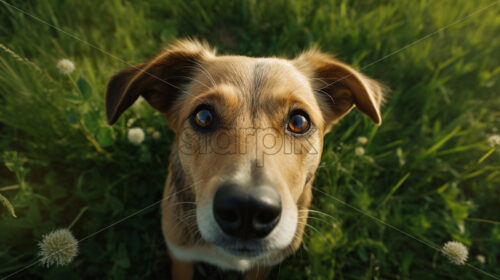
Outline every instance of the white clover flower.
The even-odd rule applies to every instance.
[[[479,263],[484,264],[486,262],[486,258],[482,255],[477,255],[476,258]]]
[[[362,144],[363,145],[367,143],[368,142],[368,138],[363,136],[357,138],[358,143]]]
[[[127,120],[127,127],[130,127],[135,123],[136,119],[135,118],[131,118]]]
[[[494,148],[498,146],[500,146],[500,135],[496,134],[494,135],[493,135],[488,138],[488,142],[490,146]]]
[[[152,134],[153,139],[155,140],[159,140],[161,137],[161,133],[158,131],[154,131]]]
[[[455,241],[450,241],[446,243],[445,244],[442,249],[442,253],[446,256],[451,263],[458,265],[463,265],[467,261],[468,255],[468,250],[466,246],[459,242]]]
[[[39,254],[41,257],[41,264],[47,267],[54,265],[60,266],[65,265],[71,263],[78,253],[78,242],[70,231],[69,229],[58,229],[47,234],[42,237],[42,241],[38,243],[40,250]]]
[[[148,127],[146,130],[147,133],[149,134],[153,134],[156,130],[152,127]]]
[[[137,145],[141,144],[143,142],[145,138],[145,134],[142,128],[130,128],[128,131],[128,139],[132,144]]]
[[[64,75],[71,74],[75,69],[74,63],[71,60],[67,59],[62,59],[58,61],[57,66],[58,69],[60,73]]]
[[[362,147],[356,147],[355,150],[355,155],[360,156],[364,155],[365,153],[365,149]]]

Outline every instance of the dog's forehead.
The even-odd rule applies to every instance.
[[[279,58],[256,58],[241,56],[219,56],[207,61],[205,69],[208,73],[216,82],[227,82],[239,87],[246,88],[253,90],[259,90],[262,86],[307,87],[308,81],[288,60]]]
[[[241,102],[255,106],[264,103],[282,102],[284,100],[290,100],[293,96],[297,99],[311,100],[312,90],[309,80],[289,60],[278,58],[255,58],[243,56],[216,56],[202,63],[198,64],[199,71],[195,77],[190,89],[194,95],[203,93],[222,84],[234,88],[233,93]]]

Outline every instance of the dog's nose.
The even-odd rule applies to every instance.
[[[219,187],[215,194],[213,205],[213,212],[216,220],[221,229],[227,234],[234,237],[245,238],[262,238],[268,235],[279,222],[281,214],[281,198],[279,193],[274,187],[266,185],[255,187],[248,187],[244,188],[230,183]]]

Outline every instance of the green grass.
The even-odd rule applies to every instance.
[[[388,55],[388,57],[362,70],[370,76],[382,81],[393,90],[383,110],[384,125],[377,127],[356,111],[350,114],[326,137],[322,160],[314,187],[436,247],[450,240],[460,241],[469,247],[471,265],[500,277],[500,151],[488,146],[488,137],[499,133],[500,123],[500,30],[499,3],[398,52],[401,48],[496,1],[418,1],[414,0],[388,1],[254,1],[206,0],[187,1],[175,0],[150,3],[143,1],[54,1],[8,1],[13,5],[130,63],[138,63],[155,54],[174,39],[188,36],[207,40],[222,53],[235,53],[253,56],[294,56],[302,50],[315,45],[360,68]],[[4,163],[0,168],[0,196],[11,203],[17,219],[6,207],[0,206],[0,277],[5,276],[37,260],[37,243],[44,234],[56,228],[67,227],[81,214],[71,230],[79,240],[157,201],[161,196],[172,133],[159,115],[145,105],[129,110],[113,128],[106,125],[103,100],[106,82],[112,74],[125,67],[123,62],[0,3],[0,157]],[[272,279],[489,279],[469,266],[453,266],[437,251],[319,192],[314,192],[313,208],[332,216],[314,214],[307,232],[302,249],[272,272]],[[165,278],[170,268],[160,228],[159,207],[155,206],[83,241],[80,254],[72,264],[59,268],[29,267],[12,279],[124,279]],[[141,146],[133,146],[126,139],[126,121],[136,117],[135,126],[154,128],[162,133],[161,141],[156,141],[149,135]],[[56,63],[61,57],[75,61],[76,71],[69,78],[58,73]],[[365,156],[355,156],[358,136],[368,137]],[[88,137],[96,140],[107,155],[98,152]],[[477,261],[478,254],[486,258],[485,264]]]

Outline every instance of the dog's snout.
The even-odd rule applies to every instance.
[[[268,185],[264,185],[256,187],[241,187],[235,184],[224,184],[216,191],[213,204],[213,212],[216,220],[221,229],[228,235],[241,238],[262,238],[268,235],[279,222],[281,214],[281,198],[279,192],[273,187]]]

